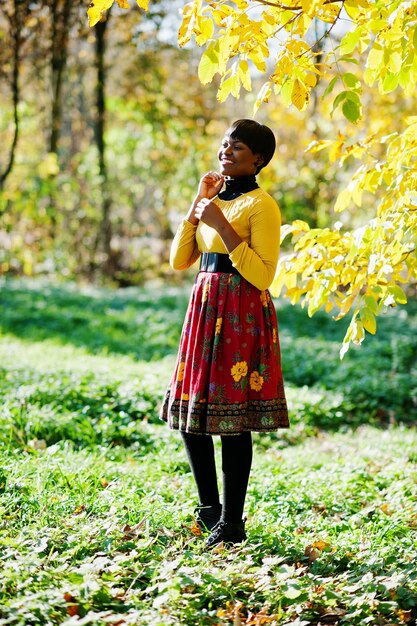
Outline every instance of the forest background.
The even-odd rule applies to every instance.
[[[82,0],[4,0],[0,6],[0,308],[0,561],[0,624],[248,624],[372,624],[415,624],[417,618],[416,501],[417,317],[415,303],[417,221],[416,162],[417,2],[352,0],[228,2],[127,1],[97,0],[89,10]],[[285,382],[291,415],[291,430],[255,439],[254,469],[247,500],[249,542],[240,549],[208,554],[194,523],[195,487],[179,439],[159,423],[158,408],[172,369],[193,272],[173,274],[167,262],[171,239],[204,171],[216,167],[217,146],[230,120],[254,116],[274,128],[278,141],[276,158],[260,177],[260,184],[280,203],[284,225],[280,271],[272,289],[291,301],[277,300]],[[346,349],[378,329],[360,348]]]

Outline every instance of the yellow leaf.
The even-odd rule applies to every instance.
[[[291,231],[294,233],[306,232],[310,231],[310,229],[309,224],[302,220],[294,220],[291,225]]]
[[[308,72],[310,73],[306,73],[304,77],[304,82],[311,88],[315,86],[317,82],[317,78],[314,73]]]
[[[323,22],[332,23],[335,21],[339,14],[341,8],[339,3],[329,4],[323,6],[318,13],[318,16]]]
[[[239,77],[243,87],[248,91],[250,92],[252,90],[251,81],[248,62],[246,60],[242,60],[239,64],[238,71]]]
[[[294,79],[290,78],[288,78],[284,83],[281,88],[280,93],[285,106],[289,107],[291,103],[292,94],[294,83]]]
[[[199,79],[202,84],[207,84],[211,82],[214,76],[219,70],[218,41],[214,42],[210,42],[202,56],[198,68],[198,75]]]
[[[391,507],[390,503],[386,502],[380,506],[380,510],[384,513],[389,516],[393,514],[393,511]]]
[[[318,152],[328,147],[333,144],[333,141],[329,140],[314,140],[309,144],[305,150],[305,152],[309,152],[314,153]]]
[[[263,102],[268,102],[270,97],[272,93],[272,89],[271,82],[267,81],[269,82],[264,83],[259,92],[256,101],[254,105],[254,114],[257,112],[260,106]]]
[[[149,7],[149,0],[136,0],[138,7],[146,11],[148,11]]]
[[[299,14],[298,19],[294,22],[289,22],[285,30],[291,31],[291,35],[297,35],[303,37],[307,31],[311,24],[313,18],[304,12]]]
[[[344,4],[344,8],[351,19],[356,21],[362,15],[363,15],[366,10],[370,8],[370,4],[368,0],[345,0]]]
[[[192,34],[192,30],[193,20],[195,13],[195,2],[190,2],[184,6],[183,11],[183,17],[182,22],[179,28],[178,35],[178,42],[180,47],[183,47],[190,39]]]
[[[329,151],[329,159],[332,164],[335,161],[341,156],[342,150],[344,144],[344,140],[342,137],[340,140],[334,141]]]
[[[294,83],[291,95],[291,101],[297,109],[301,111],[305,109],[309,101],[309,91],[304,84],[300,79],[296,78],[294,81]]]
[[[248,53],[248,57],[254,64],[258,70],[262,73],[266,71],[266,66],[265,57],[262,53],[259,47],[257,45],[257,47],[253,49]]]
[[[306,14],[310,17],[313,18],[317,13],[324,3],[324,0],[302,0],[301,5],[304,12]]]
[[[197,16],[196,23],[194,28],[195,36],[196,43],[200,46],[205,44],[212,36],[214,31],[214,26],[213,22],[210,18],[202,16]]]
[[[92,27],[98,23],[102,17],[102,13],[110,8],[113,4],[115,0],[94,0],[89,6],[87,13],[88,13],[90,27]]]
[[[213,19],[217,26],[221,27],[225,25],[224,22],[225,18],[233,12],[233,9],[227,5],[222,5],[222,6],[215,9],[211,12],[211,15]]]
[[[360,31],[358,27],[356,30],[347,32],[342,39],[340,47],[340,51],[342,55],[347,55],[352,53],[355,49],[358,44],[360,37]]]
[[[362,322],[356,319],[353,321],[352,328],[352,339],[353,343],[358,344],[362,343],[363,340],[365,336],[364,327]]]
[[[223,80],[217,93],[217,100],[220,102],[224,102],[231,93],[235,98],[239,97],[240,88],[240,84],[239,79],[237,73]]]
[[[295,56],[298,56],[308,51],[310,47],[309,46],[306,42],[299,40],[290,40],[287,44],[286,49]]]
[[[386,49],[387,53],[389,54],[389,58],[387,63],[387,67],[391,72],[396,73],[400,72],[402,65],[402,53],[398,49],[396,50],[391,49]]]

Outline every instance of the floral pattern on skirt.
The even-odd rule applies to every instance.
[[[282,378],[277,320],[275,308],[268,290],[261,291],[238,274],[200,272],[197,276],[190,299],[183,327],[175,370],[161,409],[161,418],[169,423],[170,428],[192,433],[209,434],[237,434],[244,431],[271,431],[289,426],[287,407]]]

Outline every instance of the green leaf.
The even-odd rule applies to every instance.
[[[372,334],[376,334],[376,320],[374,315],[369,308],[365,307],[360,310],[360,318],[366,331]]]
[[[398,285],[389,286],[388,293],[392,294],[395,299],[397,303],[403,304],[407,303],[407,297],[405,293],[402,288]]]
[[[384,93],[388,93],[393,91],[397,88],[399,80],[399,74],[396,74],[388,72],[385,77],[382,84],[382,92]]]
[[[324,97],[330,94],[339,78],[340,77],[336,75],[330,82],[326,88],[323,94],[323,98]]]
[[[342,91],[336,96],[333,102],[333,103],[332,114],[338,106],[347,98],[348,91]]]
[[[342,110],[343,114],[347,120],[353,123],[356,123],[361,116],[360,106],[355,102],[348,98],[342,105]]]
[[[349,54],[354,51],[357,46],[360,39],[361,33],[360,29],[358,28],[353,31],[349,31],[343,38],[340,47],[341,54],[344,55]]]
[[[361,102],[360,97],[357,91],[352,90],[348,90],[346,95],[347,99],[355,103],[360,107],[361,106]]]
[[[350,89],[358,89],[362,86],[361,85],[360,81],[357,76],[350,72],[347,72],[342,75],[342,79],[346,87]]]
[[[284,596],[285,597],[289,599],[295,599],[299,597],[302,593],[302,591],[297,583],[289,581],[286,586],[282,588],[282,592]]]
[[[353,57],[349,56],[350,55],[346,55],[339,57],[339,61],[342,61],[346,63],[353,63],[357,65],[359,65],[359,61]]]
[[[367,308],[374,313],[378,313],[378,305],[374,297],[370,296],[365,296],[365,298],[364,298]]]

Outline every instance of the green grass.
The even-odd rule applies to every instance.
[[[414,428],[416,409],[416,311],[412,307],[381,320],[381,333],[340,362],[337,355],[343,329],[322,315],[309,320],[300,309],[279,305],[283,359],[293,426],[289,431],[254,436],[254,463],[246,505],[248,541],[239,548],[206,553],[203,538],[193,535],[193,513],[196,503],[195,489],[178,433],[171,433],[157,418],[158,406],[170,375],[187,298],[187,290],[150,290],[109,291],[13,281],[2,284],[0,359],[0,577],[0,624],[112,624],[169,625],[348,624],[361,625],[415,624],[417,616],[417,434]]]

